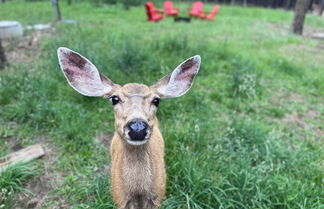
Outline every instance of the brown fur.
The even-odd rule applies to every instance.
[[[115,133],[111,145],[111,156],[112,166],[111,170],[112,178],[112,190],[113,198],[119,209],[156,209],[160,205],[165,193],[166,179],[164,160],[164,142],[158,127],[158,121],[156,117],[157,106],[156,99],[161,98],[171,98],[181,96],[187,92],[191,86],[193,79],[198,72],[201,59],[199,55],[190,58],[183,62],[171,73],[164,77],[151,87],[141,84],[132,83],[121,86],[114,83],[109,79],[100,73],[91,62],[81,55],[67,48],[62,47],[58,49],[58,57],[61,68],[70,85],[77,91],[86,96],[101,96],[112,99],[114,105],[115,121]],[[145,137],[140,143],[129,140],[129,123],[136,120],[140,120],[147,124],[145,132]]]
[[[154,97],[154,92],[150,87],[140,84],[128,84],[122,87],[116,86],[111,94],[119,96],[122,101],[121,105],[115,108],[115,122],[116,132],[113,137],[110,150],[112,165],[111,169],[112,179],[112,190],[113,198],[118,208],[141,209],[157,208],[160,204],[164,196],[165,192],[166,178],[164,162],[164,142],[158,127],[158,122],[155,115],[156,107],[152,107],[151,101]],[[134,106],[137,112],[135,118],[140,117],[148,121],[151,131],[151,135],[149,140],[146,144],[139,146],[135,146],[127,144],[123,137],[123,128],[126,123],[134,118],[128,116],[133,116]]]

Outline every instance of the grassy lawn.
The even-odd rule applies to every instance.
[[[0,157],[16,149],[40,142],[46,150],[46,156],[29,164],[15,166],[0,174],[0,208],[25,208],[37,205],[41,208],[114,208],[110,193],[108,145],[114,130],[113,108],[103,99],[84,97],[75,92],[67,83],[59,68],[56,52],[58,47],[65,46],[81,53],[94,63],[98,69],[116,83],[138,82],[150,85],[172,70],[183,60],[197,54],[202,56],[201,69],[190,92],[181,98],[163,100],[158,111],[160,127],[166,143],[167,194],[162,207],[166,209],[183,208],[257,208],[318,209],[324,206],[324,41],[309,38],[309,34],[318,31],[324,31],[324,19],[310,14],[306,18],[305,37],[298,37],[289,33],[289,27],[293,16],[293,12],[256,8],[246,8],[222,5],[218,16],[211,22],[194,20],[190,23],[175,23],[171,17],[157,23],[147,23],[143,7],[135,7],[125,12],[120,5],[97,5],[86,3],[75,3],[70,6],[62,2],[61,6],[63,18],[77,20],[77,24],[55,24],[54,28],[46,32],[28,31],[23,39],[4,43],[11,65],[0,72]],[[19,20],[24,26],[32,24],[47,23],[54,19],[50,1],[32,2],[13,0],[0,5],[0,20],[7,19]],[[184,15],[189,4],[176,4]],[[205,5],[208,10],[214,5]]]

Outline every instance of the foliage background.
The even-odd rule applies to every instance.
[[[5,47],[11,61],[10,65],[0,73],[0,156],[4,156],[17,148],[40,143],[47,149],[47,156],[28,165],[20,165],[0,174],[1,208],[26,208],[34,197],[43,208],[113,208],[109,187],[109,159],[107,149],[113,130],[113,112],[108,102],[102,99],[83,97],[69,87],[58,65],[56,51],[59,46],[66,46],[84,55],[116,83],[138,82],[152,84],[187,58],[199,53],[202,57],[201,69],[193,87],[185,96],[171,100],[163,100],[157,113],[165,140],[168,181],[167,195],[161,208],[324,208],[323,170],[324,74],[323,45],[322,40],[311,39],[309,34],[324,30],[324,22],[319,16],[307,15],[305,37],[296,37],[288,32],[293,12],[258,8],[221,5],[221,9],[215,21],[210,22],[193,19],[190,24],[173,22],[171,17],[157,23],[146,22],[144,8],[140,6],[124,10],[122,5],[93,4],[88,2],[74,2],[70,5],[63,1],[61,5],[63,18],[77,20],[76,24],[55,24],[53,29],[42,35],[36,48],[29,48],[37,31],[28,31],[23,39],[7,42]],[[43,1],[27,2],[20,0],[13,0],[0,5],[0,19],[12,19],[20,21],[24,25],[47,23],[54,19],[51,3]],[[183,14],[191,3],[176,3]],[[209,11],[213,5],[206,4],[204,8]],[[14,52],[24,52],[15,57]]]

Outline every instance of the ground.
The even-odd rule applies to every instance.
[[[23,38],[3,42],[10,65],[0,73],[0,157],[35,143],[41,143],[47,153],[44,157],[25,165],[18,165],[0,174],[0,208],[114,208],[110,192],[108,147],[114,130],[112,109],[109,103],[102,99],[83,97],[70,88],[59,68],[56,51],[59,46],[65,46],[79,52],[91,60],[99,69],[116,83],[138,82],[152,84],[187,58],[199,53],[202,58],[201,69],[191,90],[181,98],[163,100],[159,106],[158,117],[166,145],[166,165],[168,176],[167,193],[161,208],[322,208],[324,204],[323,182],[324,178],[324,58],[324,40],[312,39],[312,34],[324,32],[323,17],[307,14],[304,36],[300,37],[292,35],[289,30],[293,15],[290,11],[240,7],[221,5],[220,12],[212,22],[194,20],[190,23],[176,23],[169,17],[158,23],[147,23],[143,6],[125,10],[119,5],[98,5],[87,3],[74,3],[70,6],[61,2],[63,19],[75,19],[77,23],[55,23],[50,29],[26,32]],[[0,5],[0,19],[19,20],[24,26],[51,22],[53,18],[51,5],[47,2],[13,0]],[[176,3],[184,14],[189,4]],[[211,9],[213,5],[206,4],[205,9]],[[25,10],[34,11],[26,16]]]

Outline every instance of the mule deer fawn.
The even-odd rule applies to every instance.
[[[114,83],[109,79],[100,73],[90,61],[81,55],[69,49],[61,47],[58,51],[59,64],[69,84],[82,95],[96,97],[100,96],[109,99],[113,106],[115,117],[115,131],[110,148],[111,160],[112,196],[119,209],[153,209],[159,207],[165,193],[166,179],[164,160],[164,142],[158,126],[158,121],[156,117],[156,112],[161,98],[169,98],[182,96],[189,90],[192,85],[193,79],[199,70],[201,59],[199,55],[190,58],[183,62],[172,72],[161,79],[155,84],[150,86],[134,83],[130,83],[123,86]]]

